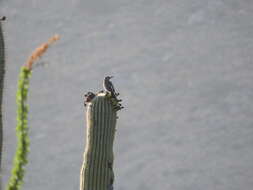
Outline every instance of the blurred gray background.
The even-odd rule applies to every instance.
[[[31,141],[31,150],[23,189],[32,190],[79,189],[79,175],[85,142],[85,123],[83,101],[83,94],[91,90],[96,92],[102,88],[102,78],[107,75],[115,75],[113,81],[116,89],[120,92],[126,108],[120,112],[114,148],[115,152],[115,190],[237,190],[251,190],[253,186],[253,71],[253,0],[134,0],[109,0],[105,1],[91,0],[42,0],[21,1],[13,0],[1,0],[0,5],[0,13],[8,18],[4,25],[7,49],[7,63],[4,104],[5,129],[4,140],[4,185],[9,176],[16,145],[15,129],[16,121],[15,95],[19,70],[33,50],[57,32],[62,39],[52,46],[39,62],[47,66],[35,68],[32,75],[29,96],[30,113],[29,118]]]

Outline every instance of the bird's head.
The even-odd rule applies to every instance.
[[[109,80],[114,77],[112,76],[107,76],[106,75],[105,80]]]

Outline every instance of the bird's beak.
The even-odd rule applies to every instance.
[[[110,79],[114,77],[112,76],[110,76]]]

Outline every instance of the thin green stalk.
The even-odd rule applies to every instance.
[[[17,110],[17,125],[16,129],[17,139],[17,148],[13,165],[12,174],[10,178],[9,182],[7,186],[7,190],[16,190],[20,189],[23,179],[25,170],[24,167],[27,163],[27,157],[29,150],[29,139],[27,121],[28,112],[27,97],[29,86],[29,79],[31,75],[31,70],[30,70],[26,67],[22,67],[20,73],[18,83],[18,88],[16,96]]]
[[[19,190],[23,182],[24,175],[25,171],[25,166],[29,160],[27,160],[29,149],[29,140],[27,120],[28,114],[28,109],[27,98],[29,86],[29,80],[31,76],[32,68],[33,65],[36,60],[41,57],[41,56],[48,48],[52,43],[59,39],[59,35],[55,35],[47,42],[38,47],[32,54],[29,58],[26,64],[22,67],[19,75],[18,86],[16,97],[17,109],[17,125],[16,129],[17,143],[17,147],[14,159],[13,167],[11,176],[7,185],[7,190]]]

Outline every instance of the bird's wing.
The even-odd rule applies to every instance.
[[[112,82],[108,81],[110,82],[110,86],[111,90],[110,88],[111,92],[115,93],[115,90],[113,85]]]

